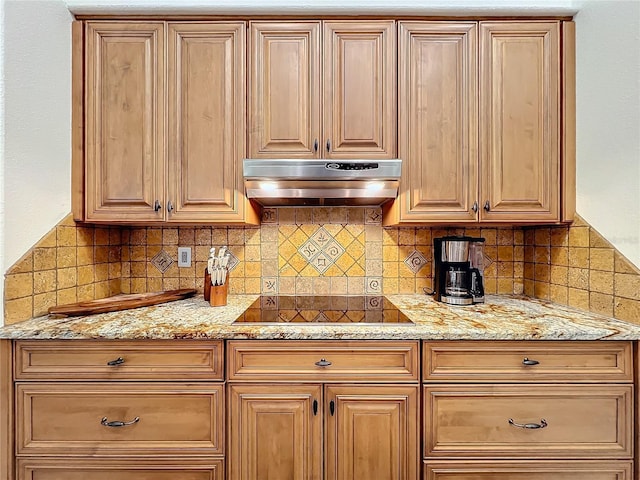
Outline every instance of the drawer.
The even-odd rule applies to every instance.
[[[187,461],[178,458],[172,459],[138,459],[134,460],[120,459],[72,459],[24,458],[18,460],[17,480],[155,480],[224,480],[224,461],[220,459],[191,459]]]
[[[339,381],[360,382],[419,382],[419,341],[290,341],[228,341],[228,380],[259,381],[299,381],[326,382]]]
[[[424,467],[424,480],[566,480],[632,480],[632,461],[593,462],[585,461],[564,461],[509,462],[477,462],[472,461],[462,462],[426,461]]]
[[[507,458],[517,457],[578,458],[631,458],[633,443],[633,387],[624,385],[593,386],[589,385],[542,385],[507,386],[473,385],[430,386],[424,387],[424,457],[457,456]],[[517,424],[547,425],[543,428],[523,428],[510,424],[510,419]]]
[[[444,341],[440,342],[423,342],[423,378],[425,382],[451,381],[475,383],[484,381],[499,382],[542,382],[629,383],[633,382],[633,367],[632,346],[631,342],[581,341],[563,342],[541,341],[506,341],[502,342],[488,341]]]
[[[68,380],[207,380],[223,380],[223,341],[183,341],[179,340],[163,341],[147,340],[143,341],[99,340],[64,340],[62,341],[16,341],[15,380],[45,379]]]
[[[222,454],[224,450],[224,386],[220,384],[200,385],[196,384],[124,383],[38,383],[16,383],[16,450],[18,455],[113,455],[124,456],[150,454],[157,455]],[[123,426],[107,426],[106,422],[133,422]]]

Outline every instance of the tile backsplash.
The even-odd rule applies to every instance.
[[[380,208],[327,208],[264,208],[262,223],[259,227],[198,226],[194,227],[101,227],[75,224],[70,216],[58,225],[7,272],[5,280],[5,324],[45,314],[49,306],[101,298],[118,293],[135,293],[182,288],[196,288],[202,292],[204,271],[210,247],[227,245],[233,256],[229,282],[230,293],[329,294],[365,294],[424,293],[432,288],[432,246],[434,237],[458,234],[486,238],[485,254],[492,261],[485,271],[486,293],[523,294],[544,298],[640,323],[640,288],[640,272],[580,218],[570,227],[382,227]],[[192,247],[192,266],[186,268],[177,266],[178,247]]]

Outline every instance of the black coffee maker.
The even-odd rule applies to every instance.
[[[447,237],[434,238],[434,258],[435,262],[434,283],[434,298],[439,301],[453,305],[468,305],[484,302],[483,272],[484,268],[484,238],[477,238],[462,236],[449,236]]]

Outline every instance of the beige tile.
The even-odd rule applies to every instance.
[[[79,247],[94,246],[94,228],[90,227],[78,227],[76,231],[77,246]]]
[[[19,273],[17,274],[11,274],[6,276],[5,279],[4,290],[5,300],[11,300],[32,295],[34,286],[33,283],[34,273]]]
[[[590,247],[595,248],[612,248],[612,245],[598,232],[594,229],[590,227],[590,235],[589,239],[590,243]]]
[[[178,233],[178,228],[162,228],[162,244],[166,246],[169,245],[178,245],[179,240]]]
[[[207,227],[201,227],[195,229],[195,245],[211,246],[211,228]]]
[[[77,270],[75,266],[70,268],[66,268],[58,269],[57,274],[57,289],[65,289],[77,286]]]
[[[109,246],[96,246],[94,249],[94,261],[96,264],[107,263],[109,262]],[[136,249],[140,249],[145,247],[135,247]]]
[[[285,295],[291,295],[295,294],[295,277],[280,277],[278,283],[279,293]],[[345,285],[344,292],[346,292],[346,278],[344,279]],[[260,285],[257,289],[260,290]]]
[[[590,268],[593,270],[601,270],[611,272],[614,270],[614,250],[610,248],[590,248]]]
[[[590,257],[588,248],[574,247],[569,247],[569,266],[571,267],[587,269],[589,268],[589,261]]]
[[[525,244],[524,239],[524,230],[521,228],[518,228],[514,229],[514,245],[520,246]]]
[[[591,292],[597,292],[606,294],[613,295],[613,272],[606,272],[594,270],[589,271],[589,288]]]
[[[482,228],[481,231],[481,237],[485,238],[485,245],[489,246],[493,246],[497,245],[497,229],[495,228]]]
[[[109,244],[109,229],[102,227],[96,227],[94,234],[94,244],[104,246]]]
[[[549,299],[550,293],[550,283],[536,281],[534,287],[534,295],[536,298],[545,299]]]
[[[70,213],[62,219],[59,223],[58,225],[61,226],[75,226],[76,224],[73,218],[73,215],[74,214]]]
[[[122,294],[130,294],[131,292],[131,283],[130,279],[124,279],[124,278],[120,280],[120,287]]]
[[[514,280],[514,289],[513,293],[517,295],[523,295],[524,293],[524,283],[521,281],[516,280],[515,282]]]
[[[568,304],[568,290],[569,290],[567,286],[557,285],[552,284],[550,287],[550,294],[549,299],[556,303],[564,304],[564,305]]]
[[[383,294],[387,295],[394,294],[398,294],[400,290],[399,283],[399,279],[397,278],[385,278],[383,284]]]
[[[569,251],[568,247],[551,247],[550,257],[550,261],[551,265],[562,266],[568,266],[569,262]]]
[[[90,301],[95,299],[95,284],[90,284],[88,285],[77,286],[77,298],[78,302]]]
[[[536,246],[534,252],[534,259],[535,263],[549,264],[551,260],[550,247],[548,246]]]
[[[550,283],[560,286],[568,286],[568,268],[564,266],[556,266],[552,265],[550,272]]]
[[[38,294],[42,294],[48,292],[54,292],[57,288],[57,279],[56,270],[47,270],[45,271],[39,271],[34,273],[33,282],[33,293],[37,295]]]
[[[498,278],[497,285],[497,293],[500,294],[513,294],[514,292],[514,282],[512,279],[502,278]]]
[[[66,246],[64,247],[58,247],[56,252],[57,258],[57,268],[75,267],[77,264],[77,256],[76,247],[70,247]]]
[[[146,280],[146,284],[144,287],[145,291],[152,292],[158,291],[162,291],[163,289],[162,277],[156,277],[154,278],[149,278]]]
[[[67,246],[67,247],[71,246],[75,247],[77,245],[76,232],[76,228],[67,226],[58,226],[56,229],[57,245],[58,247]]]
[[[514,260],[514,247],[510,245],[509,246],[501,245],[502,246],[498,246],[498,260],[501,261],[509,261],[509,262]]]
[[[146,242],[142,241],[134,242],[132,237],[131,245],[163,245],[163,232],[162,228],[146,228],[144,235],[146,235]],[[143,235],[141,232],[139,235]],[[133,231],[132,236],[133,238]]]
[[[308,225],[313,223],[313,208],[294,208],[296,220],[296,224],[301,225],[305,224]],[[364,221],[364,212],[362,208],[362,222],[358,222],[361,223]]]
[[[81,266],[77,268],[77,275],[78,285],[83,285],[92,284],[94,281],[94,267],[88,265],[86,266]]]
[[[519,279],[523,279],[524,277],[524,263],[522,262],[514,262],[513,266],[514,268],[514,279],[518,280]]]
[[[34,262],[33,261],[33,250],[30,250],[19,260],[12,266],[8,269],[7,274],[28,273],[33,271]]]
[[[497,265],[497,276],[500,277],[507,277],[513,280],[514,272],[513,262],[498,262]]]
[[[195,228],[189,227],[180,227],[178,231],[178,236],[179,240],[178,245],[188,247],[195,245]]]
[[[590,291],[590,305],[589,310],[593,312],[609,316],[613,316],[613,296],[597,292]]]
[[[121,245],[122,241],[122,234],[121,227],[113,226],[109,229],[109,245]]]
[[[567,247],[569,244],[569,229],[566,227],[554,227],[556,228],[551,228],[550,235],[551,247]]]
[[[416,235],[415,228],[408,227],[404,227],[399,229],[398,234],[398,245],[415,246],[416,244]]]
[[[386,227],[382,229],[382,238],[383,246],[397,246],[399,239],[399,229],[391,227]]]
[[[539,227],[535,229],[534,240],[536,246],[550,246],[551,242],[551,229],[549,228]]]
[[[244,233],[244,228],[228,228],[228,244],[231,248],[231,246],[237,246],[244,245],[245,238]]]
[[[432,240],[431,229],[422,227],[418,227],[416,230],[416,245],[427,246],[431,246],[433,241]]]
[[[589,311],[589,291],[584,289],[568,288],[568,304],[573,307],[581,309],[585,311]]]
[[[57,301],[58,305],[63,305],[75,303],[77,302],[77,289],[75,286],[73,287],[57,290]]]
[[[514,246],[514,232],[512,228],[499,228],[497,231],[497,246]]]
[[[349,277],[347,280],[347,293],[355,295],[361,295],[365,293],[365,279],[363,275],[359,277]]]
[[[398,292],[402,294],[411,294],[416,293],[416,287],[415,276],[410,278],[400,278],[398,284]]]
[[[184,289],[195,289],[196,287],[196,281],[195,277],[180,277],[179,280],[179,288]]]
[[[95,276],[94,277],[96,282],[100,282],[108,280],[108,264],[96,264],[94,272],[95,272]]]
[[[524,246],[524,261],[528,263],[534,263],[535,261],[535,248],[534,246],[526,245],[528,246]]]
[[[122,247],[118,245],[110,245],[108,249],[108,261],[111,263],[120,263],[122,255],[121,256]]]
[[[164,279],[163,277],[163,289],[166,290],[170,290],[179,289],[180,287],[180,279],[177,277],[173,277],[169,278],[165,277]]]
[[[33,298],[33,317],[42,316],[48,314],[48,309],[57,305],[57,292],[49,292],[36,295]],[[88,299],[91,300],[92,298]]]
[[[94,257],[94,246],[93,245],[89,246],[81,246],[77,247],[76,253],[77,257],[77,266],[87,265],[91,265],[95,262]]]
[[[527,245],[531,245],[531,246],[535,245],[535,228],[529,227],[524,227],[524,244]]]
[[[217,248],[224,245],[229,245],[227,233],[227,228],[221,227],[217,227],[212,229],[212,246],[215,246]],[[274,226],[266,226],[262,228],[264,232],[270,232],[272,237],[277,232],[277,228]],[[277,240],[277,235],[275,238],[271,238],[267,234],[267,238],[263,238],[263,240]]]
[[[535,278],[536,282],[540,282],[549,283],[550,281],[550,266],[543,264],[535,264]]]
[[[572,226],[569,230],[569,247],[589,247],[590,243],[590,238],[589,227],[574,227]]]
[[[526,279],[533,280],[535,279],[535,264],[533,263],[525,263],[524,266],[524,271],[523,271],[525,280]]]
[[[525,279],[523,283],[524,287],[523,289],[524,295],[531,297],[534,297],[535,293],[535,283],[533,280]]]
[[[100,299],[105,298],[110,296],[110,285],[108,281],[102,281],[104,282],[99,282],[94,284],[95,288],[95,293],[96,299]]]
[[[631,322],[636,324],[640,324],[640,301],[624,298],[620,298],[616,297],[615,300],[614,316],[619,319]]]
[[[495,278],[485,278],[484,285],[486,294],[496,294],[497,292],[497,279]]]
[[[615,250],[614,255],[614,263],[615,271],[619,273],[640,274],[640,270],[631,262],[627,259],[621,254]]]
[[[56,248],[34,248],[34,271],[56,269]]]
[[[116,279],[121,277],[122,275],[122,264],[120,263],[110,263],[108,266],[108,278],[111,279]]]
[[[313,293],[313,278],[309,277],[298,277],[296,280],[296,294],[301,295],[308,295]]]
[[[615,273],[614,278],[614,293],[616,297],[622,297],[635,300],[640,300],[640,275],[633,274]]]
[[[131,293],[143,293],[147,292],[147,278],[131,278]],[[158,288],[151,289],[148,291],[158,291],[162,290],[161,283]],[[155,279],[150,279],[153,280]]]
[[[54,228],[46,234],[36,245],[37,248],[52,248],[57,246],[57,233],[56,228]]]
[[[248,227],[244,229],[245,240],[244,241],[245,245],[255,245],[259,246],[261,241],[261,232],[259,228]]]
[[[581,216],[576,214],[575,217],[574,221],[572,225],[573,226],[589,226],[589,225]]]
[[[5,300],[4,315],[4,321],[6,325],[16,323],[31,318],[33,314],[33,296],[10,300]]]
[[[568,270],[568,286],[574,288],[585,290],[589,290],[589,270],[585,269],[577,268],[571,268],[571,266]]]

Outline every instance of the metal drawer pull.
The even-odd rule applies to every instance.
[[[521,424],[514,422],[512,418],[508,419],[508,423],[513,426],[526,429],[539,429],[547,427],[547,423],[545,419],[541,419],[540,424],[535,423],[531,423]]]
[[[332,399],[329,404],[330,414],[332,416],[334,416],[335,412],[335,403]]]
[[[318,412],[318,402],[317,400],[313,400],[313,405],[312,403],[313,411],[314,416],[316,416]]]
[[[131,421],[127,422],[119,421],[110,421],[112,422],[107,421],[107,417],[103,417],[101,420],[101,424],[108,427],[120,427],[132,425],[136,423],[140,420],[140,417],[136,417]]]
[[[315,365],[321,367],[329,366],[332,365],[332,362],[325,360],[327,359],[321,358],[322,359],[317,362],[315,362]]]
[[[115,366],[123,364],[125,361],[122,357],[118,357],[117,359],[109,361],[107,363],[108,366]]]
[[[535,360],[531,360],[526,357],[522,360],[523,365],[529,366],[536,365],[540,364],[539,363],[539,361]]]

